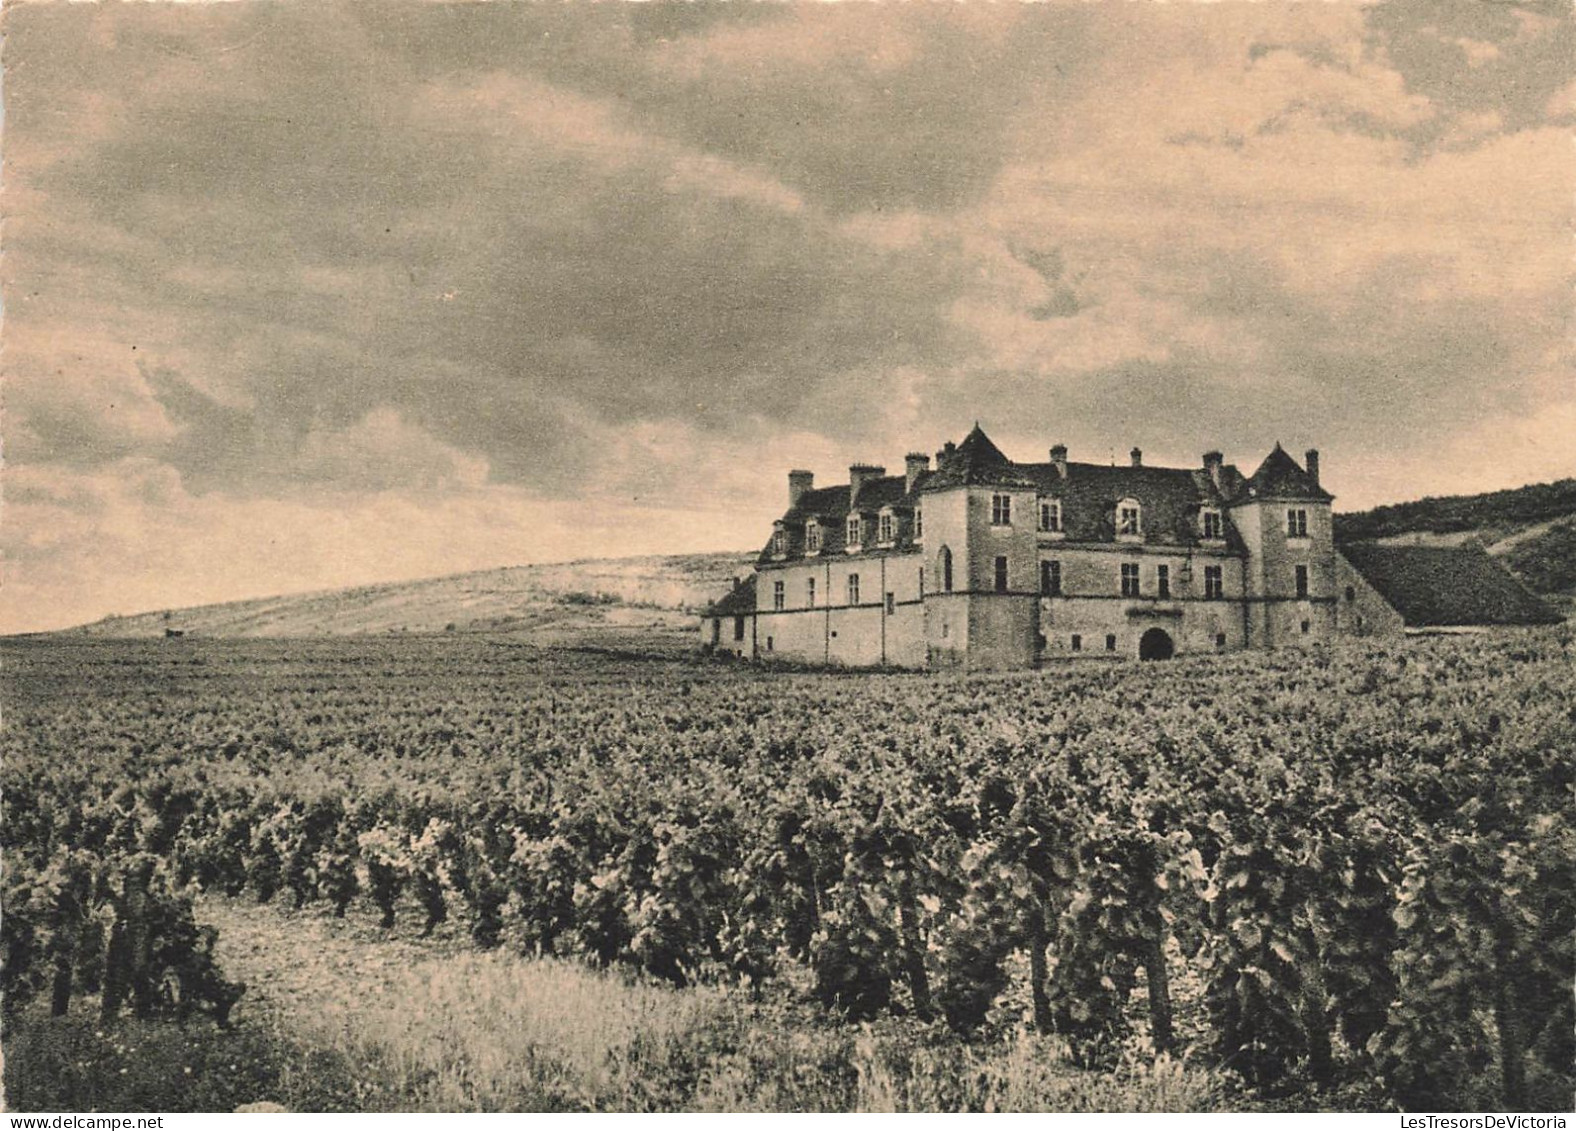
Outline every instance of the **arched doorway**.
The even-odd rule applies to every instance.
[[[1159,628],[1152,628],[1145,632],[1139,640],[1139,656],[1141,660],[1166,660],[1172,658],[1174,651],[1174,644],[1170,634]]]

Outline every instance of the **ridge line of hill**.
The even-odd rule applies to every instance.
[[[716,552],[575,560],[469,571],[451,575],[268,596],[107,618],[62,632],[90,636],[161,636],[278,637],[406,632],[480,631],[509,633],[534,642],[622,642],[625,637],[682,639],[693,630],[693,613],[729,589],[732,579],[753,566],[754,552]],[[1337,544],[1364,541],[1447,546],[1480,543],[1536,594],[1576,605],[1576,478],[1474,495],[1435,497],[1334,515]]]
[[[546,642],[634,630],[690,631],[694,611],[730,588],[733,577],[753,563],[754,553],[717,552],[566,561],[504,567],[402,581],[376,583],[107,617],[51,635],[158,637],[188,635],[211,637],[283,637],[400,632],[480,631],[517,633]]]

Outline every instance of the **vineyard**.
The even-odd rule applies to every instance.
[[[425,930],[463,928],[475,945],[626,968],[676,986],[725,984],[751,995],[800,993],[849,1021],[912,1017],[969,1041],[999,1038],[1004,1001],[1023,1003],[1021,1023],[1061,1041],[1074,1064],[1099,1069],[1136,1049],[1185,1056],[1232,1074],[1257,1096],[1308,1096],[1343,1088],[1405,1110],[1567,1109],[1576,1079],[1576,826],[1576,637],[1568,627],[1509,637],[1341,647],[1323,653],[1204,657],[1160,665],[1100,664],[1009,676],[812,674],[535,649],[488,637],[286,641],[17,640],[4,644],[4,1009],[62,1014],[88,999],[104,1018],[204,1014],[223,1022],[243,992],[213,960],[213,933],[192,914],[198,890],[345,913],[371,907],[385,928],[416,914]]]

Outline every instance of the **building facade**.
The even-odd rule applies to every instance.
[[[1336,589],[1344,583],[1333,539],[1330,495],[1320,484],[1316,451],[1299,464],[1278,445],[1250,477],[1210,451],[1194,469],[1146,467],[1137,448],[1122,467],[1070,462],[1065,446],[1052,447],[1045,463],[1012,462],[977,426],[960,444],[947,444],[934,459],[911,453],[900,476],[868,464],[851,467],[848,484],[817,488],[809,471],[789,472],[788,506],[759,557],[753,581],[753,609],[741,610],[740,588],[702,615],[702,644],[747,657],[834,665],[1016,670],[1086,656],[1162,659],[1177,654],[1302,645],[1331,638],[1342,627]]]

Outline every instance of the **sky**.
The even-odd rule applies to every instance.
[[[3,470],[1,632],[55,628],[118,613],[569,558],[756,548],[786,504],[786,471],[800,466],[835,484],[855,461],[888,465],[962,437],[977,420],[1012,458],[1038,461],[1059,441],[1076,461],[1106,462],[1139,445],[1149,463],[1195,467],[1211,448],[1251,472],[1274,444],[1318,449],[1338,510],[1576,475],[1576,382],[1571,331],[1576,29],[1567,3],[1429,0],[1386,3],[522,4],[255,1],[223,4],[10,4],[4,13]]]

